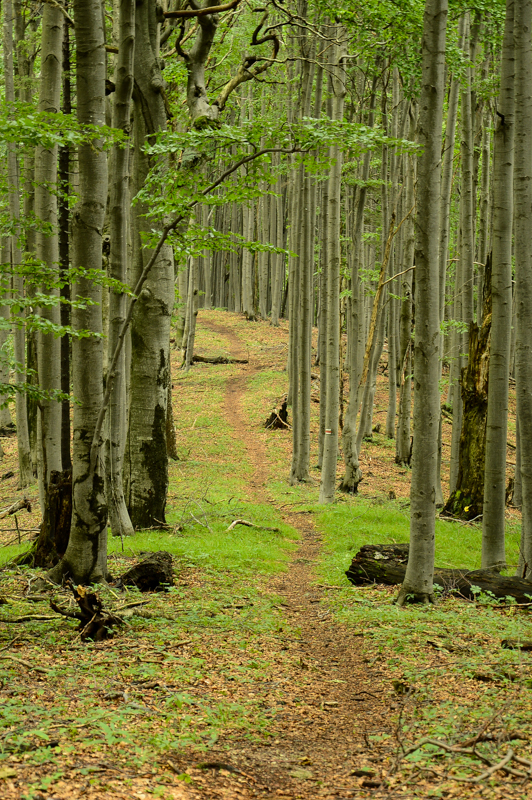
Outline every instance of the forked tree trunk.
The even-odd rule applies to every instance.
[[[101,287],[88,277],[77,277],[73,295],[87,298],[92,302],[85,308],[74,308],[72,315],[73,328],[79,331],[90,331],[98,335],[75,338],[72,345],[73,391],[75,397],[73,427],[73,502],[71,531],[67,549],[61,561],[48,575],[50,581],[59,582],[66,575],[70,575],[75,583],[92,583],[107,579],[107,509],[105,500],[102,458],[98,457],[91,462],[91,447],[103,398],[103,383],[102,378],[103,354],[101,300]],[[100,142],[92,141],[80,146],[78,155],[80,183],[78,204],[72,216],[73,250],[72,266],[99,271],[102,263],[102,240],[107,192],[107,158]],[[74,0],[74,11],[77,63],[77,118],[80,125],[103,126],[105,122],[105,89],[106,69],[105,38],[101,2],[97,0]]]
[[[417,179],[418,183],[416,225],[416,279],[415,294],[416,316],[414,363],[414,439],[411,489],[410,542],[408,566],[398,600],[402,606],[410,596],[425,603],[432,602],[435,543],[435,511],[438,447],[438,428],[440,413],[439,390],[439,271],[438,267],[440,196],[440,181],[446,28],[448,7],[447,0],[426,0],[422,46],[422,84],[419,109],[418,141],[422,148],[418,163]]]
[[[508,393],[512,310],[512,252],[513,196],[514,120],[514,32],[513,28],[514,0],[507,0],[501,71],[501,84],[494,141],[493,176],[492,285],[492,321],[490,353],[483,510],[482,547],[482,568],[499,567],[505,564],[505,508]],[[483,174],[488,171],[488,164],[483,163]]]

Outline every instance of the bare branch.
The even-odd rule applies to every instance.
[[[217,6],[197,9],[190,9],[164,12],[164,17],[169,19],[178,18],[188,18],[201,17],[209,15],[221,13],[236,7],[242,0],[231,0],[228,3]]]

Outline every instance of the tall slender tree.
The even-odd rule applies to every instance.
[[[438,446],[438,430],[440,414],[439,385],[439,233],[442,131],[444,92],[445,51],[448,8],[447,0],[426,0],[422,44],[422,76],[419,106],[418,141],[422,148],[418,163],[417,181],[418,185],[416,223],[415,335],[414,356],[414,437],[412,463],[410,534],[409,558],[404,581],[397,602],[402,606],[410,596],[426,604],[433,600],[433,580],[435,549],[435,512]]]
[[[78,150],[79,180],[78,202],[72,217],[73,248],[72,265],[82,271],[73,288],[73,298],[86,298],[89,302],[73,308],[72,321],[75,330],[95,334],[74,339],[72,345],[73,390],[75,398],[73,425],[73,498],[72,523],[68,547],[62,559],[49,573],[50,579],[58,582],[67,574],[77,583],[98,582],[107,578],[107,510],[104,487],[104,470],[101,445],[91,454],[91,447],[103,398],[103,354],[101,296],[101,284],[94,281],[92,272],[101,270],[103,229],[107,196],[107,157],[100,141],[94,140],[80,145]],[[105,123],[105,92],[106,70],[105,36],[101,0],[74,0],[76,55],[77,117],[80,126],[102,127]]]
[[[514,54],[514,0],[507,0],[505,25],[501,64],[501,80],[494,137],[493,172],[492,274],[491,281],[492,313],[490,353],[482,531],[482,564],[484,568],[499,567],[505,563],[505,492],[509,375],[512,311],[512,257],[514,122],[515,63]],[[483,171],[487,169],[487,164],[483,164]]]

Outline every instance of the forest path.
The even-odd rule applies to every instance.
[[[278,596],[289,627],[277,637],[279,651],[290,651],[290,672],[286,677],[283,712],[276,715],[270,726],[273,742],[255,744],[249,740],[242,740],[231,747],[230,761],[241,773],[213,773],[209,781],[203,773],[204,790],[200,797],[239,797],[336,798],[365,797],[373,795],[380,784],[377,752],[368,739],[368,734],[388,732],[387,708],[390,685],[377,666],[364,663],[361,634],[335,622],[321,602],[325,594],[315,582],[315,566],[320,556],[321,538],[309,513],[284,512],[281,508],[283,520],[301,534],[300,546],[293,554],[287,571],[269,580],[265,590]],[[253,471],[249,484],[249,501],[260,503],[271,502],[267,488],[268,480],[273,477],[265,443],[268,432],[257,430],[246,409],[247,382],[263,367],[259,356],[243,366],[227,381],[224,402],[224,414],[236,438],[243,442]],[[231,326],[231,318],[224,327],[204,318],[199,323],[226,338],[232,357],[241,357],[246,348]],[[212,749],[208,761],[228,761],[227,751]]]

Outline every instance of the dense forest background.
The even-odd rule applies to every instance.
[[[532,63],[528,4],[387,2],[334,5],[316,1],[252,3],[236,0],[216,6],[195,1],[2,0],[3,56],[1,123],[2,359],[3,427],[16,420],[21,488],[37,480],[44,522],[32,559],[56,581],[69,574],[78,582],[102,580],[107,576],[107,529],[121,537],[165,523],[169,458],[174,457],[179,408],[171,408],[170,347],[181,348],[184,371],[192,368],[198,309],[222,308],[277,325],[282,317],[289,320],[286,397],[293,442],[290,483],[310,481],[310,407],[313,363],[320,368],[320,503],[333,503],[338,491],[355,494],[362,475],[358,456],[371,432],[376,380],[383,350],[387,356],[388,408],[384,434],[395,441],[397,465],[412,467],[411,558],[403,597],[432,600],[435,508],[465,520],[483,519],[482,567],[505,568],[505,502],[524,507],[519,575],[527,578],[532,560],[532,485],[525,442],[532,422],[529,298],[532,265],[529,239]],[[516,385],[518,426],[515,473],[507,486],[508,386]],[[449,486],[441,483],[441,414],[453,417]],[[50,498],[72,479],[72,517],[61,531]],[[318,327],[317,346],[312,348],[312,327]]]

